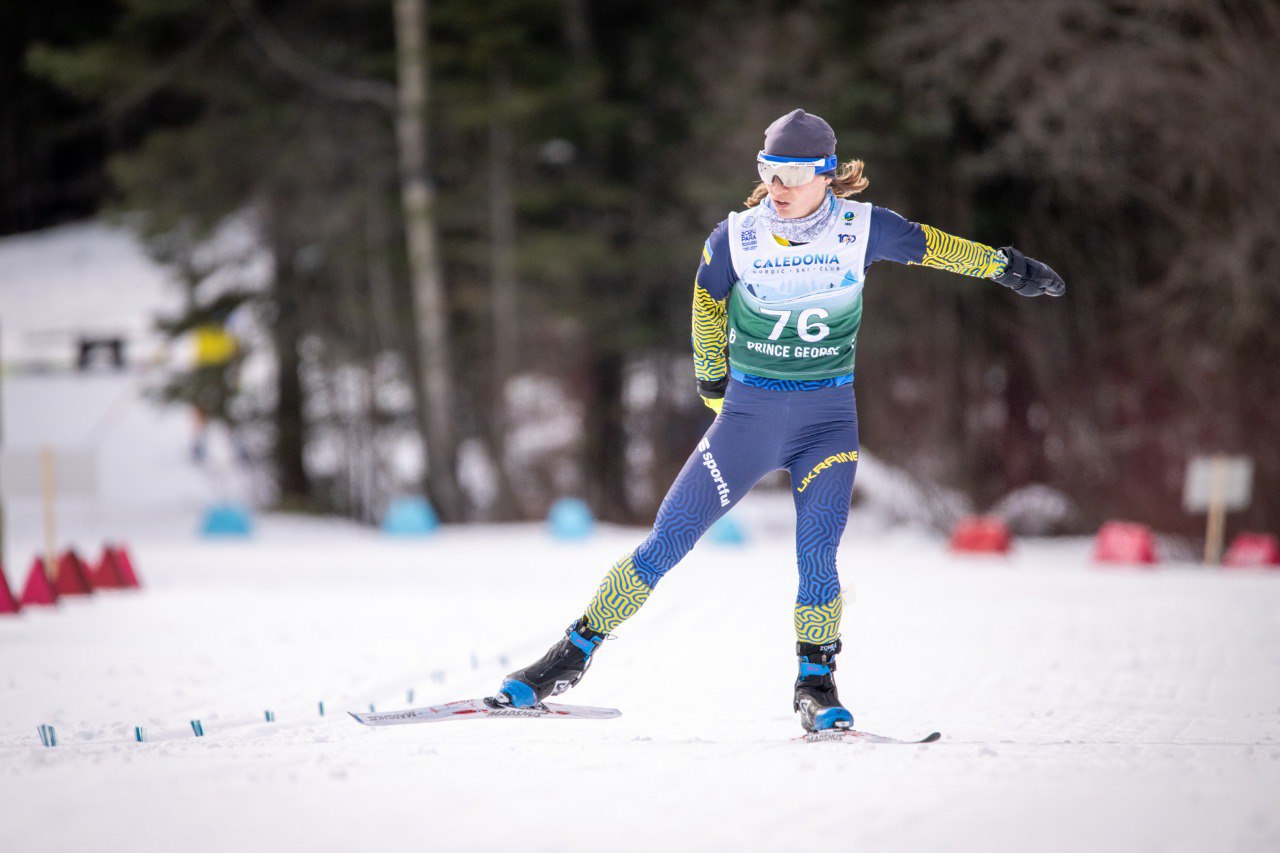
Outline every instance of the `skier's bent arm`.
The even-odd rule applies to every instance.
[[[1051,295],[1060,296],[1065,290],[1065,283],[1051,268],[1011,247],[997,249],[982,243],[951,235],[933,227],[912,222],[885,208],[875,207],[873,211],[867,265],[883,259],[904,264],[916,264],[970,276],[990,279],[1025,296]]]
[[[692,337],[695,377],[700,394],[707,405],[719,413],[722,404],[727,377],[727,360],[725,354],[727,339],[727,299],[714,299],[700,284],[695,282],[693,302]]]
[[[692,338],[695,378],[699,393],[706,405],[718,413],[723,405],[723,399],[728,379],[727,348],[727,299],[737,276],[731,265],[726,225],[722,222],[712,233],[703,248],[702,257],[694,284],[692,320]]]

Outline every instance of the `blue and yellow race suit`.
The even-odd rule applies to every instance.
[[[842,606],[835,554],[847,520],[858,455],[858,433],[853,381],[854,350],[862,311],[862,289],[867,268],[881,260],[928,266],[972,276],[991,277],[1002,273],[1006,259],[995,249],[908,221],[888,209],[828,196],[827,202],[837,206],[833,224],[811,242],[795,245],[762,230],[751,210],[731,214],[707,239],[693,289],[694,374],[702,387],[727,380],[722,409],[669,489],[646,540],[612,566],[585,613],[590,628],[607,634],[645,603],[657,582],[684,557],[706,530],[769,472],[787,469],[797,515],[796,545],[799,587],[793,614],[797,639],[822,645],[838,638]]]

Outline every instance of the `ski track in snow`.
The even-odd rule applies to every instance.
[[[42,442],[100,449],[99,500],[70,500],[60,507],[61,539],[94,554],[104,537],[128,541],[146,587],[0,618],[0,847],[7,851],[442,850],[600,851],[820,849],[878,851],[1273,851],[1280,843],[1280,572],[1210,572],[1181,564],[1150,571],[1093,569],[1084,540],[1028,541],[1009,559],[955,559],[933,536],[885,529],[855,512],[839,556],[847,593],[839,684],[860,728],[905,738],[941,729],[942,742],[919,746],[800,742],[790,699],[795,663],[791,621],[796,582],[788,495],[753,494],[741,511],[757,538],[741,549],[702,544],[662,582],[644,609],[605,644],[585,681],[561,701],[620,707],[624,716],[611,721],[491,720],[370,729],[349,720],[345,710],[422,705],[486,694],[510,670],[538,656],[583,608],[609,564],[640,541],[644,531],[608,528],[583,544],[556,544],[536,525],[451,529],[430,540],[397,542],[343,522],[267,517],[249,542],[202,542],[193,536],[200,507],[243,488],[227,470],[197,471],[186,462],[189,421],[180,410],[157,411],[141,401],[139,376],[6,377],[5,446],[30,449]],[[9,581],[18,585],[41,539],[38,507],[13,500],[7,506]],[[35,733],[41,722],[57,727],[60,746],[46,750]],[[129,738],[140,724],[153,739],[140,745]],[[190,719],[203,721],[206,737],[192,737]]]

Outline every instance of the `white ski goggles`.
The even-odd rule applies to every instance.
[[[834,170],[837,165],[837,159],[834,155],[823,158],[793,158],[768,155],[761,151],[757,158],[757,167],[760,178],[767,185],[771,184],[774,178],[778,178],[785,187],[796,187],[810,182],[818,174]]]

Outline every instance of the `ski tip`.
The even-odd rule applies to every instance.
[[[367,725],[366,721],[356,712],[348,712],[349,716],[350,716],[357,722],[363,725]]]
[[[924,744],[936,742],[941,739],[942,736],[940,732],[935,731],[920,740],[919,742]]]

